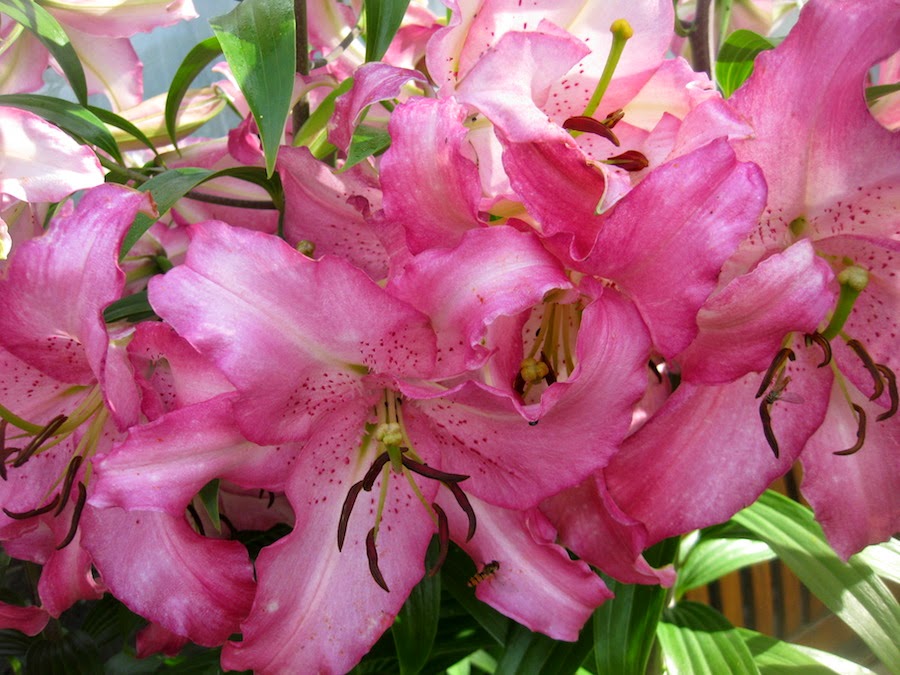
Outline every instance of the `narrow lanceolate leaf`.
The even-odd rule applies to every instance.
[[[159,155],[152,141],[135,125],[125,118],[105,109],[94,106],[88,106],[88,110],[94,114],[107,125],[123,130],[127,133],[150,149],[155,155]]]
[[[596,671],[599,675],[645,675],[668,591],[660,586],[621,583],[603,575],[604,580],[615,597],[600,606],[593,615],[594,655]],[[660,542],[645,553],[647,562],[658,569],[673,562],[678,545],[678,538],[673,538]]]
[[[723,95],[727,98],[747,80],[753,72],[754,60],[758,54],[774,47],[769,40],[749,30],[737,30],[729,36],[721,45],[716,63],[716,78],[723,91]]]
[[[121,164],[122,158],[117,143],[100,118],[89,109],[76,103],[53,97],[33,94],[12,94],[0,96],[0,105],[13,107],[32,112],[59,127],[80,141],[88,143],[107,153]]]
[[[0,11],[32,31],[38,39],[56,60],[69,82],[78,101],[83,105],[87,105],[87,87],[84,71],[80,61],[65,32],[53,16],[40,6],[31,0],[0,0]]]
[[[707,584],[733,571],[761,562],[773,559],[775,555],[766,543],[750,539],[736,538],[704,538],[697,542],[691,549],[680,568],[675,588],[676,598],[680,597],[687,591]]]
[[[809,509],[779,494],[767,490],[756,503],[737,514],[734,519],[768,543],[778,556],[822,602],[854,630],[878,658],[894,672],[900,672],[900,643],[895,639],[900,633],[900,606],[887,588],[871,568],[855,557],[845,564],[838,557],[826,542],[820,526],[815,522]]]
[[[379,154],[388,148],[391,143],[391,137],[387,131],[366,125],[359,125],[354,131],[346,162],[341,168],[341,172],[346,171],[371,156]]]
[[[830,653],[803,646],[791,644],[754,631],[737,627],[737,632],[752,654],[761,675],[781,675],[785,673],[823,673],[836,673],[842,675],[873,675],[871,670]]]
[[[178,111],[182,101],[191,84],[195,79],[209,63],[222,54],[222,48],[217,37],[210,37],[194,46],[185,57],[174,75],[167,94],[165,109],[165,119],[166,129],[170,139],[177,148],[176,129],[176,120]]]
[[[414,588],[397,617],[391,631],[394,640],[401,675],[413,675],[420,672],[429,659],[437,632],[440,615],[441,595],[441,575],[432,576],[426,575]]]
[[[353,78],[347,78],[331,92],[326,96],[305,122],[294,137],[292,145],[296,147],[301,146],[309,147],[314,156],[319,159],[333,151],[336,148],[327,141],[327,125],[335,111],[337,97],[349,91],[354,82]]]
[[[290,110],[296,63],[295,24],[292,0],[244,0],[229,13],[211,20],[211,24],[227,61],[247,101],[259,129],[263,147],[268,175],[272,175],[278,148]]]
[[[383,57],[401,24],[404,15],[409,4],[409,0],[366,0],[365,5],[366,33],[366,62],[379,61]]]
[[[188,192],[214,173],[209,170],[194,168],[172,170],[154,177],[142,185],[138,189],[152,194],[160,216],[170,209],[174,204]],[[144,213],[139,213],[131,227],[124,238],[120,252],[120,257],[124,257],[145,232],[151,227],[155,220]]]
[[[208,483],[200,490],[199,495],[204,508],[212,523],[217,532],[221,532],[221,522],[219,508],[219,479],[214,479]]]
[[[871,567],[879,576],[900,584],[900,540],[894,538],[881,544],[873,545],[866,548],[857,555],[856,559]]]
[[[735,628],[720,614],[708,606],[691,602],[682,602],[664,612],[663,621],[659,624],[657,633],[659,638],[667,671],[671,674],[700,675],[717,675],[721,673],[742,674],[754,674],[759,672],[752,655]]]

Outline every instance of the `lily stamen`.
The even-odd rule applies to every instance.
[[[71,492],[78,470],[83,462],[83,457],[79,456],[73,457],[68,466],[61,495],[60,503],[53,515],[58,516],[68,503]]]
[[[20,467],[26,463],[51,436],[65,423],[68,418],[64,415],[58,415],[49,422],[40,432],[35,435],[26,447],[21,450],[12,466],[16,468]]]
[[[373,578],[379,586],[383,588],[386,592],[391,592],[384,579],[379,567],[378,560],[378,555],[375,541],[376,531],[376,526],[369,530],[366,540],[366,549],[370,572]]]
[[[448,554],[450,537],[449,532],[449,521],[443,509],[437,503],[432,503],[432,508],[437,516],[438,522],[438,531],[439,551],[437,559],[434,565],[428,572],[428,577],[434,577],[443,565]]]
[[[854,339],[850,339],[846,343],[858,356],[866,369],[872,377],[874,386],[874,392],[869,398],[870,401],[877,400],[882,394],[884,390],[884,383],[878,368],[871,357],[861,343]]]
[[[889,410],[877,416],[876,421],[883,421],[893,416],[898,410],[898,389],[896,377],[893,371],[887,366],[883,364],[876,364],[876,367],[886,381],[891,404]]]
[[[816,366],[819,368],[826,366],[832,361],[832,351],[830,342],[819,333],[815,332],[804,336],[806,345],[809,346],[814,343],[818,345],[823,351],[823,360]]]
[[[859,405],[852,403],[851,405],[857,414],[858,420],[857,441],[851,448],[833,453],[834,455],[845,456],[854,454],[862,448],[865,441],[866,433],[866,413]]]
[[[60,496],[58,493],[47,505],[25,512],[12,512],[5,508],[1,509],[9,518],[17,520],[23,520],[42,515],[51,511],[58,506]]]
[[[754,398],[759,398],[764,394],[771,384],[776,375],[788,359],[794,361],[797,357],[791,348],[784,347],[777,353],[765,375]]]
[[[61,550],[67,546],[74,539],[86,501],[87,493],[86,487],[83,482],[78,482],[78,489],[79,492],[74,509],[71,523],[69,531],[65,538],[56,548],[56,550]]]

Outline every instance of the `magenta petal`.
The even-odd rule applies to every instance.
[[[489,503],[508,508],[528,508],[563,489],[575,486],[610,460],[628,429],[633,406],[641,396],[646,385],[646,363],[649,352],[646,330],[632,306],[610,290],[584,310],[575,353],[578,364],[568,380],[553,384],[543,393],[541,403],[524,408],[516,395],[470,381],[450,391],[429,394],[425,389],[401,385],[401,391],[412,399],[403,411],[414,447],[427,462],[449,472],[472,476],[465,484],[465,491]]]
[[[96,480],[90,501],[94,506],[118,506],[128,509],[162,510],[174,516],[181,514],[190,500],[206,484],[214,478],[225,478],[243,487],[281,491],[297,450],[293,446],[263,447],[245,440],[238,430],[232,408],[233,395],[227,394],[217,398],[170,412],[150,424],[132,427],[126,440],[95,464]]]
[[[366,412],[334,421],[310,440],[301,456],[287,492],[297,516],[292,533],[262,551],[256,563],[259,586],[250,616],[242,625],[243,641],[227,643],[221,660],[224,668],[238,670],[251,669],[256,673],[344,673],[355,665],[389,626],[415,584],[424,576],[424,554],[435,527],[404,477],[390,473],[384,516],[376,541],[379,565],[391,592],[379,588],[370,573],[365,544],[367,533],[373,526],[381,478],[370,492],[361,492],[350,518],[343,550],[337,550],[337,531],[345,496],[352,485],[363,478],[374,456],[371,451],[361,457],[356,451]],[[436,486],[432,480],[420,486],[428,500],[432,500]]]
[[[802,492],[813,508],[830,544],[844,560],[868,545],[887,540],[900,529],[900,439],[900,416],[895,415],[885,421],[876,421],[876,417],[884,411],[880,406],[869,402],[861,395],[854,396],[853,401],[867,413],[866,437],[862,449],[850,456],[837,456],[832,453],[852,447],[857,440],[858,418],[852,409],[841,386],[836,381],[832,388],[828,413],[822,425],[810,439],[801,457],[803,468]]]
[[[540,508],[558,530],[559,542],[571,550],[581,559],[623,583],[671,586],[675,579],[675,572],[671,567],[658,570],[651,567],[642,556],[642,551],[647,548],[647,530],[641,523],[628,516],[613,501],[606,488],[603,472],[599,472],[579,485],[563,492],[542,503]]]
[[[765,202],[765,184],[758,168],[739,161],[723,138],[656,169],[614,206],[605,218],[592,253],[582,264],[583,271],[614,281],[623,292],[634,300],[650,330],[654,344],[664,356],[671,357],[686,347],[697,333],[696,314],[716,285],[722,266],[756,222]]]
[[[405,84],[411,80],[424,84],[425,79],[420,72],[383,63],[371,62],[360,66],[353,75],[354,83],[350,91],[338,97],[332,122],[333,126],[328,139],[341,150],[346,151],[350,144],[354,129],[362,112],[369,106],[383,100],[396,98]]]
[[[749,372],[766,370],[787,334],[794,331],[812,333],[833,306],[835,292],[829,287],[834,277],[827,263],[817,256],[808,239],[802,241],[760,263],[752,272],[734,279],[723,289],[708,300],[698,314],[699,336],[679,358],[683,378],[698,383],[716,384],[725,383]]]
[[[381,289],[362,271],[335,257],[312,261],[274,237],[210,222],[192,227],[193,236],[185,264],[150,282],[150,302],[156,310],[202,353],[217,364],[244,397],[235,412],[242,431],[250,439],[263,444],[304,438],[319,418],[354,401],[365,408],[360,378],[367,371],[422,375],[433,369],[435,337],[426,317]]]
[[[295,246],[303,239],[315,245],[314,257],[333,255],[347,259],[378,281],[387,274],[387,252],[367,219],[368,213],[380,207],[381,192],[354,169],[337,175],[324,163],[314,158],[307,148],[292,148],[283,145],[278,154],[277,168],[285,190],[285,213],[284,226],[286,241]]]
[[[175,656],[187,644],[188,640],[169,631],[156,623],[151,623],[138,632],[136,638],[136,656],[142,659],[158,653],[168,656]]]
[[[93,577],[91,557],[81,544],[80,531],[69,545],[58,551],[54,550],[43,567],[38,585],[38,589],[42,604],[49,614],[56,618],[80,600],[95,600],[101,598],[105,592],[105,587]],[[54,529],[58,530],[57,539],[62,540],[69,526],[68,520],[60,520],[54,523]],[[72,518],[67,511],[61,518]]]
[[[503,226],[475,229],[464,234],[458,246],[452,250],[428,250],[414,258],[390,283],[389,290],[430,317],[437,334],[441,371],[453,374],[460,370],[480,367],[491,351],[483,343],[487,328],[497,317],[517,315],[540,303],[545,294],[555,289],[569,289],[571,285],[559,262],[544,249],[534,235]]]
[[[573,561],[563,547],[556,544],[556,531],[544,515],[536,509],[522,511],[506,510],[471,499],[479,522],[476,533],[470,542],[465,542],[466,520],[450,497],[443,493],[441,499],[450,521],[452,538],[471,556],[478,570],[493,561],[500,565],[495,572],[476,585],[476,594],[479,599],[532,630],[543,633],[556,640],[575,641],[582,627],[595,609],[613,595],[584,561]]]
[[[544,22],[540,29],[547,32],[509,32],[472,67],[456,88],[456,95],[462,102],[479,110],[512,142],[542,141],[553,139],[560,129],[541,108],[548,100],[550,87],[584,57],[589,53],[587,46],[568,33]]]
[[[149,205],[149,196],[114,185],[104,185],[87,192],[72,215],[55,220],[47,234],[18,246],[9,265],[6,279],[0,279],[0,294],[4,299],[4,310],[0,315],[0,343],[20,359],[62,381],[85,384],[101,377],[110,341],[101,312],[107,305],[121,296],[125,279],[117,262],[120,243],[138,210]]]
[[[0,602],[0,628],[17,630],[29,636],[34,636],[41,632],[49,621],[50,615],[40,607],[22,607]]]
[[[593,165],[567,134],[558,129],[558,136],[554,140],[521,143],[509,142],[502,134],[498,134],[503,144],[503,165],[515,193],[540,226],[541,233],[546,237],[556,236],[569,247],[562,253],[576,260],[582,260],[591,250],[603,223],[601,217],[596,214],[596,208],[606,190],[606,178],[600,169]]]
[[[183,20],[193,19],[198,16],[190,0],[144,0],[140,2],[117,2],[113,3],[87,2],[76,0],[55,1],[50,9],[57,19],[66,25],[97,36],[127,37],[139,32],[149,32],[157,27],[171,25]]]
[[[484,225],[477,214],[481,191],[477,165],[465,155],[473,152],[466,140],[467,130],[461,123],[466,116],[466,109],[451,99],[439,100],[418,98],[397,107],[390,120],[391,146],[381,160],[381,177],[384,193],[384,207],[387,217],[405,225],[407,243],[414,254],[435,246],[453,247],[465,231]]]
[[[821,393],[830,386],[831,370],[815,368],[821,354],[797,347],[797,361],[788,364],[788,373],[793,379],[787,390],[802,399],[801,403],[778,401],[771,406],[772,426],[780,447],[780,458],[776,459],[764,436],[758,409],[760,400],[754,397],[762,376],[754,373],[727,385],[705,386],[683,383],[672,395],[662,410],[625,443],[606,470],[607,483],[611,496],[626,513],[645,524],[652,544],[664,538],[723,521],[755,500],[773,480],[787,471],[825,416],[827,398]]]
[[[249,611],[254,593],[253,569],[246,550],[237,542],[207,539],[193,532],[183,517],[145,511],[124,511],[120,509],[95,509],[88,507],[84,512],[81,522],[83,544],[91,554],[103,581],[114,595],[133,611],[202,646],[219,646],[234,632]]]

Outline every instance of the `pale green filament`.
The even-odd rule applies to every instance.
[[[610,30],[613,35],[613,40],[605,67],[592,96],[582,114],[588,117],[592,117],[596,111],[611,81],[624,49],[626,41],[634,35],[633,29],[626,19],[618,19],[612,23]]]
[[[853,265],[841,271],[838,276],[840,287],[839,297],[832,317],[828,325],[821,334],[825,339],[830,340],[839,334],[848,318],[859,295],[866,287],[868,283],[868,272],[860,267]]]

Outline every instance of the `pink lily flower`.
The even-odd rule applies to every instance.
[[[699,314],[700,333],[695,343],[676,359],[682,366],[683,382],[657,416],[626,443],[607,473],[611,493],[621,507],[650,528],[650,541],[723,520],[750,502],[799,457],[804,466],[803,490],[833,547],[843,558],[896,532],[900,523],[896,370],[898,349],[896,312],[890,310],[900,302],[896,273],[900,139],[872,119],[860,90],[869,66],[896,51],[899,19],[896,2],[870,2],[852,8],[811,1],[783,45],[759,58],[753,77],[731,100],[753,129],[755,137],[734,143],[739,157],[756,162],[764,170],[770,195],[761,221],[726,267],[719,289]],[[829,74],[824,85],[808,75],[810,54],[829,54],[816,64]],[[736,429],[727,440],[697,430],[727,427]],[[769,368],[761,383],[758,373]]]
[[[56,617],[78,599],[99,597],[106,586],[122,597],[129,586],[141,589],[129,605],[136,611],[206,646],[223,643],[249,607],[253,586],[250,563],[245,550],[237,543],[208,541],[193,532],[183,519],[156,513],[98,509],[85,504],[92,484],[89,469],[95,454],[104,452],[123,430],[139,421],[139,393],[123,348],[129,337],[123,330],[110,333],[102,318],[103,309],[122,294],[125,278],[117,263],[120,244],[137,211],[150,207],[147,195],[107,184],[89,191],[71,215],[54,221],[46,235],[17,246],[0,285],[6,308],[0,319],[0,391],[3,473],[0,485],[0,535],[9,554],[45,565],[38,588],[44,610]],[[174,569],[160,551],[175,550],[195,574]],[[206,573],[228,580],[222,587],[202,581]],[[93,580],[92,565],[101,573],[102,584]]]

